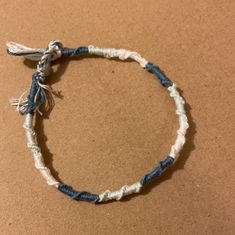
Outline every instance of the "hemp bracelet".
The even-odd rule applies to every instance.
[[[185,102],[178,92],[177,87],[165,74],[159,67],[149,62],[138,54],[137,52],[121,49],[109,48],[101,48],[92,46],[92,45],[75,48],[65,48],[59,40],[52,40],[46,49],[33,49],[14,42],[7,42],[7,50],[8,54],[16,56],[23,56],[28,59],[38,61],[37,67],[37,71],[33,73],[31,87],[28,96],[24,98],[24,93],[17,99],[13,99],[10,101],[11,105],[16,106],[16,109],[20,114],[25,115],[25,121],[23,125],[25,129],[27,140],[27,146],[31,149],[35,163],[35,167],[39,170],[41,174],[49,185],[53,186],[73,199],[78,200],[82,200],[94,203],[99,203],[113,199],[120,200],[124,196],[139,192],[146,185],[160,176],[167,168],[173,164],[185,142],[185,137],[188,126],[189,127],[187,118],[184,107]],[[140,180],[133,184],[129,185],[125,185],[116,191],[107,190],[100,194],[94,194],[84,191],[76,191],[70,186],[57,181],[52,175],[49,168],[45,166],[40,148],[38,145],[36,138],[36,134],[33,125],[33,119],[37,113],[41,114],[39,107],[47,101],[46,90],[50,94],[54,92],[50,87],[44,84],[45,78],[49,75],[51,68],[51,62],[63,57],[70,57],[78,55],[88,55],[86,54],[102,56],[106,58],[118,58],[121,60],[125,60],[129,58],[139,63],[142,68],[155,75],[162,85],[167,88],[171,97],[174,99],[176,106],[176,113],[179,118],[179,128],[177,132],[177,138],[168,155],[164,160],[160,161],[160,164],[141,178]]]

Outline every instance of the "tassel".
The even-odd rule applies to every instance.
[[[29,112],[35,112],[37,111],[41,116],[42,114],[43,113],[39,110],[39,106],[45,102],[46,104],[45,108],[47,112],[48,111],[53,107],[55,103],[54,100],[53,95],[59,98],[63,98],[62,97],[59,91],[56,91],[51,88],[48,86],[39,82],[37,82],[38,86],[34,96],[32,98],[33,102],[29,102],[29,101],[28,97],[24,97],[27,91],[23,92],[22,95],[18,98],[13,98],[9,101],[11,106],[15,106],[16,107],[16,111],[23,115]],[[48,92],[48,96],[47,98],[44,91],[46,91]],[[31,103],[31,105],[28,104]],[[31,107],[34,106],[34,108]]]
[[[22,56],[28,59],[35,61],[39,61],[43,55],[43,51],[44,53],[45,49],[40,49],[30,48],[20,44],[13,42],[8,42],[6,43],[7,49],[7,53],[10,55],[18,56]]]

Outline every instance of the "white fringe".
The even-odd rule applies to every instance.
[[[18,98],[13,98],[9,100],[11,101],[9,101],[11,106],[16,106],[16,111],[22,114],[23,114],[26,109],[27,109],[28,99],[29,98],[25,97],[24,96],[27,91],[23,92],[22,95]]]

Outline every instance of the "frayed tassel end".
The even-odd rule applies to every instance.
[[[43,54],[44,50],[45,49],[40,49],[30,48],[20,44],[13,42],[8,42],[6,43],[7,49],[7,53],[11,55],[18,56],[22,56],[28,59],[36,61],[40,60]]]
[[[28,98],[13,98],[9,101],[11,106],[16,106],[16,111],[23,115],[26,112],[28,104]]]
[[[37,80],[37,76],[35,73],[33,76],[33,82],[28,96],[26,98],[25,96],[25,92],[26,94],[27,90],[23,92],[19,98],[13,98],[9,101],[11,106],[16,106],[16,111],[23,115],[30,113],[38,112],[41,116],[43,114],[42,113],[39,109],[39,108],[42,104],[46,103],[45,109],[43,110],[48,111],[54,106],[54,100],[52,94],[56,95],[58,97],[62,97],[59,92],[54,91],[53,89]],[[48,98],[45,91],[48,91]]]
[[[16,106],[16,111],[23,115],[24,115],[27,109],[28,105],[28,97],[24,97],[24,96],[27,91],[24,91],[19,98],[14,98],[10,99],[9,103],[10,103],[11,106]]]
[[[21,99],[21,100],[18,98],[13,98],[9,101],[11,106],[16,106],[16,112],[17,112],[22,115],[25,115],[28,109],[28,98]],[[35,110],[41,115],[42,115],[42,113],[39,109]]]

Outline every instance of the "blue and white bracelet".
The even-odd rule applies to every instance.
[[[25,129],[27,140],[27,146],[31,149],[35,163],[35,167],[39,170],[41,174],[47,182],[47,184],[53,186],[73,199],[86,201],[94,203],[99,203],[110,200],[120,200],[124,196],[140,192],[141,189],[150,182],[158,178],[164,170],[173,164],[185,142],[185,137],[188,126],[189,127],[187,118],[184,107],[184,100],[180,95],[175,84],[169,79],[159,67],[149,62],[138,54],[139,53],[123,49],[105,48],[99,48],[91,45],[87,47],[85,46],[71,49],[63,47],[62,42],[55,40],[50,42],[46,49],[33,49],[14,42],[7,42],[7,50],[8,54],[18,56],[23,56],[28,59],[38,61],[37,70],[32,76],[32,84],[28,95],[25,99],[22,94],[21,98],[11,100],[11,105],[16,106],[17,111],[25,116],[25,121],[23,126]],[[168,155],[159,165],[135,183],[130,185],[125,185],[116,191],[107,190],[100,194],[94,194],[84,191],[75,191],[72,187],[57,181],[52,175],[49,168],[45,166],[40,148],[37,143],[33,123],[36,113],[41,113],[38,108],[47,101],[46,90],[53,93],[53,90],[48,86],[44,84],[45,78],[49,75],[51,67],[51,62],[56,60],[64,56],[70,57],[81,54],[85,55],[88,54],[102,56],[108,58],[119,58],[120,60],[124,60],[130,58],[138,62],[142,68],[146,69],[148,72],[153,73],[163,86],[167,88],[176,105],[176,113],[179,118],[179,128],[177,132],[177,138]]]

